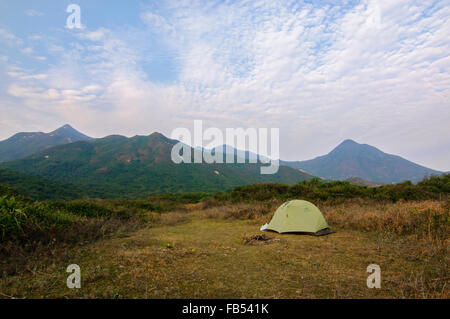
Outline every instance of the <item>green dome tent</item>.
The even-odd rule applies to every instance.
[[[324,235],[332,232],[329,227],[320,210],[312,203],[302,200],[291,200],[281,205],[275,212],[269,224],[265,229],[275,231],[279,233],[299,232],[306,233],[311,233],[315,235]]]

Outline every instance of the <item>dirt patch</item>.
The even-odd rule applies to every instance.
[[[276,241],[279,241],[279,239],[272,237],[270,237],[264,234],[257,234],[255,235],[245,236],[243,239],[243,243],[247,245],[260,245],[269,244]]]

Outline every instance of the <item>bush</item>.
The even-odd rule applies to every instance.
[[[324,201],[328,200],[337,201],[344,199],[363,198],[394,202],[401,200],[409,201],[414,200],[440,199],[447,198],[450,193],[450,174],[430,177],[415,185],[408,181],[392,185],[387,185],[375,187],[361,186],[352,184],[346,181],[323,181],[317,178],[301,182],[291,186],[273,183],[251,185],[238,187],[227,194],[218,194],[213,197],[217,200],[236,202],[263,201],[273,199],[289,199],[300,198],[313,201],[318,200]]]
[[[418,183],[418,186],[428,190],[429,192],[436,193],[444,193],[449,194],[450,192],[450,174],[444,174],[446,175],[438,176],[434,176],[423,179],[422,181]]]
[[[51,237],[55,230],[65,228],[73,223],[74,218],[67,213],[53,210],[40,203],[34,203],[17,200],[14,196],[10,197],[5,195],[0,198],[0,233],[2,241],[15,241],[22,242],[26,241],[47,240]]]
[[[39,243],[47,243],[51,241],[74,242],[95,239],[122,227],[124,225],[133,224],[133,230],[137,224],[144,225],[148,222],[154,220],[154,216],[147,211],[131,207],[113,206],[107,201],[97,203],[88,201],[58,202],[33,202],[16,198],[17,197],[4,195],[0,199],[0,235],[1,243],[12,242],[25,245]]]
[[[66,202],[49,202],[48,207],[52,209],[62,210],[78,216],[91,217],[107,217],[112,215],[113,211],[104,207],[100,205],[85,201],[77,200],[78,201]]]

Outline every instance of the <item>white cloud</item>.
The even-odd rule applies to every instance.
[[[37,10],[33,9],[29,9],[25,11],[25,14],[28,16],[34,17],[38,16],[42,16],[45,15],[41,12]]]
[[[48,74],[27,74],[26,72],[19,70],[15,69],[17,70],[12,70],[6,73],[10,76],[10,77],[24,81],[33,80],[43,80],[47,78],[48,76]]]
[[[32,35],[27,38],[33,41],[39,41],[43,39],[43,36],[39,35]]]
[[[110,31],[104,28],[100,28],[95,31],[81,33],[80,36],[82,39],[87,39],[93,41],[99,41],[104,39],[109,32]]]
[[[27,48],[23,48],[21,51],[25,54],[30,55],[34,53],[34,52],[33,48],[29,47],[25,47]]]
[[[12,33],[4,29],[0,28],[0,40],[2,40],[6,42],[7,44],[12,45],[21,45],[23,44],[23,40],[16,36]]]

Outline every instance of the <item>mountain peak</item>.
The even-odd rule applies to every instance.
[[[369,181],[381,183],[394,183],[409,180],[416,182],[421,180],[426,176],[442,173],[425,167],[424,167],[397,156],[385,153],[377,148],[367,144],[360,144],[350,139],[346,139],[340,144],[327,154],[308,161],[296,162],[290,166],[302,169],[314,175],[328,179],[343,180],[354,177]]]
[[[75,129],[71,126],[72,125],[66,124],[62,126],[61,129]]]
[[[0,142],[0,162],[8,161],[21,158],[54,146],[81,141],[85,141],[92,140],[92,138],[81,133],[68,124],[66,124],[49,133],[38,132],[24,133],[18,133],[6,140]]]
[[[351,139],[345,139],[341,144],[341,145],[344,144],[360,144]]]
[[[166,138],[162,133],[158,132],[154,132],[152,133],[148,136],[155,137],[162,137]]]
[[[333,149],[330,153],[343,152],[348,152],[348,151],[352,152],[360,150],[364,148],[365,144],[360,144],[351,139],[346,139]]]
[[[335,149],[345,148],[358,146],[362,145],[351,139],[346,139],[338,145]]]
[[[150,137],[149,138],[153,140],[168,142],[170,139],[166,137],[166,136],[159,132],[154,132],[148,136]]]
[[[80,133],[70,125],[68,124],[66,124],[53,131],[54,132],[75,132]]]
[[[70,125],[69,124],[66,124],[48,134],[53,135],[57,135],[70,139],[69,142],[80,140],[88,140],[92,139],[91,137],[87,136],[75,129]]]

